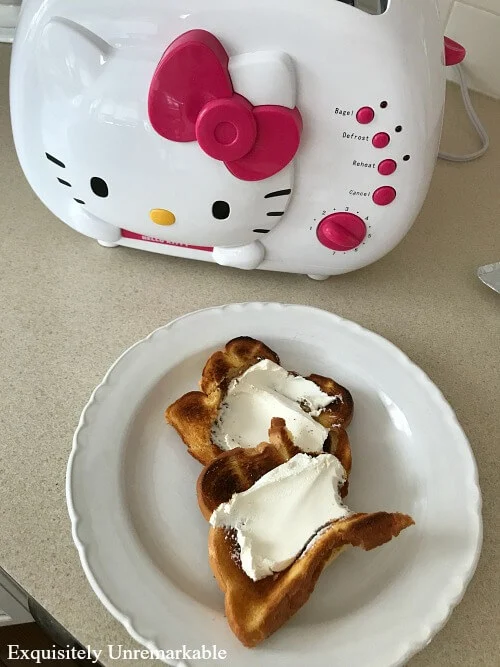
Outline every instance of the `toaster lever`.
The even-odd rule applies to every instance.
[[[445,51],[445,62],[446,66],[452,66],[461,63],[465,59],[466,55],[466,49],[462,45],[455,41],[447,37],[444,37]]]

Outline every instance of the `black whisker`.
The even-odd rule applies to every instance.
[[[68,182],[60,178],[56,179],[62,184],[66,186],[71,187],[71,184]]]
[[[266,234],[270,232],[272,230],[268,229],[254,229],[253,232],[255,233],[259,233]]]
[[[277,217],[282,216],[284,215],[284,211],[280,211],[282,212],[269,212],[268,211],[267,216],[273,217]]]
[[[280,190],[276,191],[266,194],[264,198],[269,198],[281,196],[290,195],[291,193],[291,189],[283,189],[285,190]]]
[[[65,168],[65,164],[53,156],[48,153],[45,153],[48,160],[52,162],[58,166],[62,168]]]
[[[74,201],[81,204],[85,204],[85,202],[84,201],[80,199],[74,198]]]

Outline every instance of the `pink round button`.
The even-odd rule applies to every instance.
[[[375,116],[374,110],[370,107],[363,107],[358,110],[356,117],[357,121],[361,124],[368,124],[372,122]]]
[[[257,127],[251,104],[246,99],[234,94],[232,98],[217,99],[207,103],[200,112],[196,121],[196,137],[201,148],[212,158],[228,162],[238,160],[247,154],[254,146],[257,135]]]
[[[367,231],[366,226],[361,218],[352,213],[344,212],[338,212],[326,216],[319,224],[317,230],[317,237],[321,244],[332,250],[339,251],[349,251],[359,246],[365,238]]]
[[[374,135],[372,142],[373,146],[377,148],[385,148],[390,142],[390,136],[386,133],[382,132]]]
[[[395,161],[391,159],[387,159],[379,163],[378,167],[378,171],[381,175],[388,176],[392,174],[396,171],[397,165]]]
[[[391,203],[395,200],[396,196],[396,190],[392,187],[388,186],[384,186],[377,189],[373,194],[373,199],[374,203],[381,206],[385,206]]]

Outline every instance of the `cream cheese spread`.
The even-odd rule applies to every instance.
[[[273,417],[280,417],[284,419],[296,446],[307,452],[321,452],[329,431],[312,417],[318,416],[335,398],[322,391],[315,383],[300,376],[294,376],[277,364],[267,359],[255,364],[239,377],[231,382],[212,429],[212,441],[223,450],[232,449],[236,447],[254,447],[261,443],[268,441],[268,431]]]
[[[241,567],[252,580],[256,581],[283,570],[296,560],[310,541],[326,524],[346,516],[351,512],[343,505],[338,490],[345,480],[346,474],[341,464],[334,455],[324,454],[314,457],[301,453],[264,475],[247,491],[234,494],[229,502],[221,504],[211,515],[210,522],[212,526],[235,530],[240,552]]]

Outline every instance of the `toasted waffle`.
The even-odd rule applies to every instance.
[[[203,515],[208,521],[213,511],[222,503],[229,501],[234,493],[239,493],[247,490],[261,477],[271,470],[292,458],[301,451],[293,442],[284,420],[280,418],[274,418],[269,429],[269,443],[263,443],[254,448],[237,448],[221,453],[203,470],[198,479],[197,486],[197,493],[199,505]],[[339,439],[334,453],[346,470],[346,464],[350,467],[351,461],[348,441]],[[340,491],[342,497],[347,496],[347,479]]]
[[[190,454],[204,465],[208,464],[223,451],[212,440],[212,428],[231,381],[245,372],[248,368],[266,358],[280,365],[279,356],[260,341],[247,337],[241,337],[229,341],[223,350],[215,352],[208,360],[203,370],[200,382],[200,391],[193,391],[184,395],[167,408],[165,415],[167,421],[175,428],[186,445]],[[332,402],[315,419],[330,431],[323,451],[337,455],[336,450],[340,447],[346,452],[343,462],[344,467],[349,473],[350,467],[350,453],[348,437],[344,429],[351,422],[353,410],[353,401],[350,392],[332,379],[314,374],[305,378],[312,381],[323,391],[332,397]]]
[[[387,542],[414,523],[411,517],[398,513],[377,512],[373,514],[357,513],[326,525],[314,536],[294,563],[284,571],[255,582],[246,575],[239,563],[239,551],[234,532],[211,526],[209,534],[209,562],[220,588],[225,594],[225,612],[231,629],[245,646],[252,647],[260,643],[278,629],[307,602],[323,569],[348,546],[358,546],[368,551]],[[198,481],[198,500],[202,513],[208,519],[214,509],[231,498],[234,493],[246,490],[265,474],[286,461],[300,451],[289,440],[283,420],[274,419],[270,437],[275,442],[250,449],[237,448],[223,453],[204,469]]]

